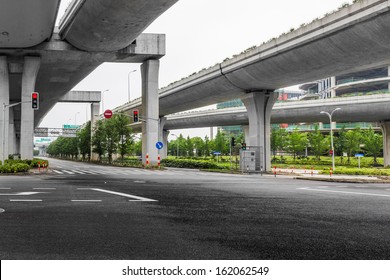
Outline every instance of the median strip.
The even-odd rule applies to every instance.
[[[348,194],[356,195],[371,196],[386,197],[390,197],[390,195],[380,194],[367,193],[355,192],[340,191],[328,190],[320,189],[302,188],[298,188],[298,190],[312,191],[323,192],[335,193]]]

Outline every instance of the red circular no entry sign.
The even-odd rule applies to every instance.
[[[104,117],[107,118],[111,118],[113,114],[111,110],[108,109],[104,111]]]

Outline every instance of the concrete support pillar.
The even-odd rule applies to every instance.
[[[388,66],[388,75],[390,78],[390,66]],[[388,84],[388,90],[390,93],[390,81]]]
[[[164,128],[166,121],[166,117],[162,117],[160,118],[159,127],[159,142],[160,140],[163,144],[163,147],[159,152],[161,159],[166,158],[168,153],[168,139],[169,131],[165,130]]]
[[[18,150],[16,146],[16,134],[14,120],[14,108],[10,108],[9,111],[9,121],[8,140],[9,138],[8,145],[8,154],[17,154],[18,152]]]
[[[40,65],[40,57],[31,57],[28,56],[24,58],[24,63],[22,79],[21,100],[22,101],[21,108],[21,136],[20,145],[21,159],[33,159],[33,148],[34,126],[34,110],[32,109],[31,98],[31,93],[35,91],[35,85],[36,79]]]
[[[0,115],[0,160],[2,164],[5,161],[3,160],[8,158],[8,132],[9,124],[8,126],[9,120],[9,108],[3,105],[9,105],[9,81],[8,64],[6,56],[0,56],[0,106],[1,110]]]
[[[245,143],[248,143],[249,139],[249,125],[244,125],[246,126],[242,126],[242,131],[243,129],[244,135]]]
[[[330,78],[331,83],[330,88],[331,86],[331,96],[329,97],[334,98],[336,97],[336,92],[335,88],[336,84],[336,77],[334,76]]]
[[[100,103],[91,103],[91,118],[90,116],[91,122],[91,150],[90,159],[93,161],[97,161],[98,159],[98,154],[92,152],[93,148],[92,141],[93,134],[99,114],[100,107]]]
[[[214,139],[214,135],[213,130],[215,128],[211,127],[210,128],[210,140],[213,140]]]
[[[148,153],[149,159],[149,165],[157,165],[157,159],[158,151],[155,145],[159,139],[159,110],[158,87],[159,60],[148,60],[141,65],[142,87],[142,107],[141,111],[143,115],[141,116],[142,122],[142,159],[144,164],[146,164],[146,156]]]
[[[246,140],[247,146],[258,147],[260,148],[260,166],[262,166],[264,170],[271,171],[271,148],[270,141],[271,125],[270,121],[271,117],[271,112],[272,108],[278,97],[278,93],[272,92],[254,92],[249,94],[244,98],[242,100],[246,108],[248,113],[249,125],[249,136]]]
[[[383,137],[383,149],[384,165],[385,167],[390,166],[390,121],[384,121],[380,123],[381,125]]]

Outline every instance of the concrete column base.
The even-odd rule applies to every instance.
[[[153,166],[157,165],[158,149],[156,148],[156,144],[159,140],[159,110],[158,87],[159,60],[148,60],[141,65],[142,87],[142,102],[141,115],[140,117],[142,121],[142,161],[145,166],[146,164],[146,155],[148,155],[149,166]]]
[[[383,137],[383,149],[384,165],[385,167],[390,166],[390,121],[384,121],[380,123],[381,125]]]
[[[278,93],[265,91],[263,92],[254,92],[249,94],[244,98],[242,100],[248,112],[249,126],[249,134],[248,139],[246,136],[246,142],[247,146],[258,147],[260,148],[260,166],[264,169],[262,170],[271,171],[272,168],[271,163],[271,148],[270,141],[271,125],[270,121],[271,117],[271,112],[272,108],[278,97]]]
[[[32,109],[31,98],[31,93],[35,91],[35,85],[36,79],[40,65],[40,57],[24,57],[24,65],[22,78],[21,107],[22,108],[21,115],[21,136],[20,145],[21,159],[33,159],[33,148],[34,126],[34,110]]]

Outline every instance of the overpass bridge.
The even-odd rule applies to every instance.
[[[159,90],[159,113],[161,117],[171,114],[238,98],[242,100],[248,112],[249,128],[248,145],[263,147],[262,158],[263,165],[266,169],[270,169],[270,130],[271,110],[276,100],[275,89],[308,82],[326,77],[339,75],[390,64],[390,0],[363,0],[317,20],[296,30],[273,39],[257,47],[250,48],[242,53],[172,84]],[[138,108],[147,120],[150,116],[150,111],[140,99],[114,109],[130,113],[134,108]],[[148,124],[144,121],[143,126],[143,132]]]
[[[9,154],[20,153],[23,159],[33,158],[33,131],[52,107],[70,90],[103,62],[132,62],[143,63],[143,80],[145,92],[158,91],[150,79],[157,79],[159,60],[165,53],[165,36],[161,34],[141,34],[145,29],[160,15],[179,0],[101,0],[97,1],[85,0],[73,0],[66,11],[58,27],[55,26],[60,0],[24,0],[12,1],[0,0],[0,103],[3,107],[4,114],[0,114],[0,126],[5,128],[0,130],[1,148],[1,160]],[[40,93],[40,109],[35,111],[31,109],[31,94],[34,90]]]
[[[273,106],[271,113],[271,124],[290,123],[313,123],[318,122],[329,123],[329,118],[325,115],[319,112],[324,111],[329,112],[336,108],[342,108],[331,118],[336,122],[376,122],[381,123],[384,136],[384,149],[385,165],[390,165],[390,156],[386,149],[390,144],[390,137],[388,128],[390,117],[390,94],[379,94],[373,95],[327,99],[296,101],[289,101],[277,103]],[[249,121],[247,109],[244,107],[233,107],[235,108],[214,109],[179,113],[168,115],[163,118],[164,128],[165,131],[180,129],[238,125],[242,126],[245,133],[245,139],[248,139],[248,129]],[[141,132],[141,123],[132,124],[132,128],[137,132]],[[168,133],[164,133],[163,141],[167,144],[167,139]]]

